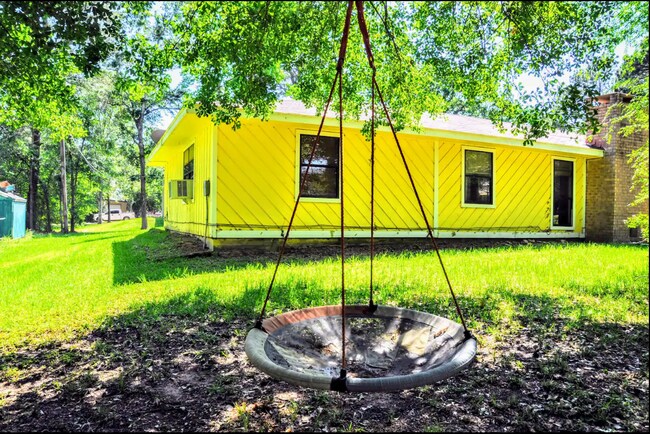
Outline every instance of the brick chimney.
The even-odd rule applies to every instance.
[[[623,105],[631,101],[631,96],[620,93],[613,93],[596,97],[600,104],[597,108],[597,115],[602,127],[600,132],[593,136],[591,144],[604,149],[604,158],[600,158],[587,160],[586,211],[586,240],[590,241],[624,243],[638,241],[641,235],[637,229],[628,228],[625,220],[640,211],[648,212],[648,203],[634,207],[628,206],[634,199],[635,193],[630,191],[633,172],[628,160],[631,151],[638,149],[647,138],[647,133],[638,132],[625,137],[619,134],[621,124],[610,124],[610,120],[620,116]],[[611,141],[607,143],[607,134],[611,127]]]

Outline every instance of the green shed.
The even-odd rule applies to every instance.
[[[10,236],[14,238],[21,238],[25,236],[26,228],[26,200],[12,193],[0,191],[0,237]]]

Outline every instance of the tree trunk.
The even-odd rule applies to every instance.
[[[110,199],[110,195],[107,195],[107,209],[108,207],[107,216],[107,222],[111,223],[111,216]]]
[[[144,122],[144,100],[141,105],[141,109],[136,123],[137,127],[139,152],[140,174],[141,200],[142,200],[140,213],[141,213],[142,222],[141,229],[147,229],[147,208],[146,204],[147,200],[146,189],[145,160],[144,135],[143,136]]]
[[[32,142],[30,152],[30,158],[29,162],[30,166],[28,198],[27,203],[27,227],[34,231],[38,230],[38,225],[37,221],[38,217],[37,200],[38,190],[38,186],[40,175],[40,157],[41,139],[40,130],[32,128]]]
[[[43,191],[43,195],[46,211],[46,223],[45,232],[50,233],[52,232],[52,221],[51,206],[51,202],[50,191],[48,183],[40,179],[41,187]],[[50,179],[48,176],[44,179]]]
[[[99,191],[98,196],[98,224],[101,224],[103,221],[103,215],[102,211],[103,207],[103,192],[101,191]]]
[[[74,159],[72,153],[70,155],[70,212],[71,216],[70,221],[70,232],[75,232],[75,222],[77,217],[76,202],[76,193],[78,170],[78,159]]]
[[[67,194],[66,157],[66,153],[65,140],[62,140],[60,146],[60,153],[61,189],[61,204],[60,208],[61,212],[61,233],[69,233],[68,222],[68,211]]]

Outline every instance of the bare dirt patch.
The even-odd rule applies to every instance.
[[[557,431],[561,430],[616,431],[648,431],[648,331],[647,327],[594,324],[567,333],[560,320],[550,328],[531,323],[500,341],[491,343],[484,331],[476,330],[481,346],[476,362],[470,369],[443,383],[395,393],[357,394],[308,390],[278,382],[250,366],[243,350],[244,337],[254,318],[222,319],[218,311],[191,318],[167,315],[158,318],[124,319],[74,342],[3,355],[1,361],[5,375],[0,384],[0,430],[7,431],[406,431]],[[19,372],[6,379],[7,368]]]

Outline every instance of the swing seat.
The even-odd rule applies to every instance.
[[[338,381],[341,359],[341,306],[324,306],[292,311],[262,321],[262,329],[254,328],[248,333],[245,344],[245,350],[250,361],[255,367],[273,377],[295,385],[318,389],[363,392],[389,392],[427,385],[443,380],[456,374],[470,365],[476,357],[477,339],[466,333],[461,325],[446,318],[414,310],[380,305],[372,312],[367,305],[351,305],[345,307],[346,329],[346,374],[344,386]]]

